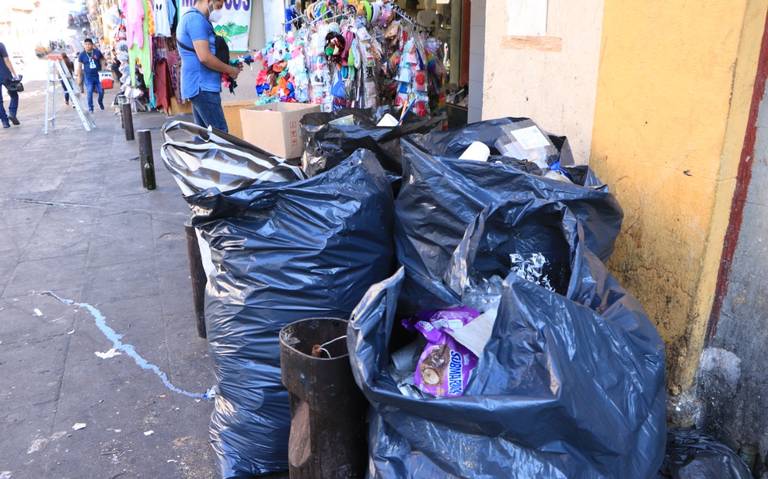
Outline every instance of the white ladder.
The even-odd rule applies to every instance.
[[[60,55],[52,54],[48,56],[49,61],[48,68],[48,82],[46,95],[44,134],[48,134],[49,130],[55,128],[56,112],[56,89],[59,84],[63,83],[65,92],[69,94],[70,101],[74,106],[83,126],[86,131],[90,131],[96,127],[95,123],[91,115],[82,107],[80,93],[74,89],[74,80],[69,70],[65,65]]]

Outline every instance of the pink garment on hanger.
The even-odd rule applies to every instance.
[[[143,49],[144,37],[143,27],[144,13],[144,4],[143,0],[121,0],[120,7],[125,16],[127,40],[129,48],[134,44]]]

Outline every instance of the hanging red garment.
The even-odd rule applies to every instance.
[[[169,67],[165,58],[158,58],[155,64],[154,87],[156,104],[158,108],[162,108],[167,114],[170,114],[171,108],[171,98],[173,95],[173,87]]]
[[[180,102],[182,97],[180,91],[180,57],[178,51],[170,49],[167,50],[166,59],[170,71],[172,84],[172,96],[176,98]]]

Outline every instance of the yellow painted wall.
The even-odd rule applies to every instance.
[[[626,287],[641,300],[667,343],[670,389],[674,394],[691,386],[708,321],[752,93],[768,0],[712,0],[708,2],[616,0],[606,0],[590,164],[617,196],[625,211],[624,229],[609,265]]]

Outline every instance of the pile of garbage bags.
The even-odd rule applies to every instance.
[[[370,285],[386,278],[393,271],[393,201],[390,183],[374,154],[365,150],[358,151],[331,170],[308,179],[292,178],[261,180],[249,177],[229,178],[226,184],[236,188],[197,187],[202,177],[215,184],[220,179],[213,172],[196,166],[216,161],[231,165],[238,161],[238,173],[260,170],[256,165],[270,158],[255,151],[236,155],[227,142],[236,143],[229,135],[214,131],[204,138],[193,124],[170,123],[164,130],[166,141],[161,150],[162,158],[176,179],[192,191],[184,198],[192,208],[192,223],[201,236],[215,268],[208,275],[205,310],[208,339],[218,383],[211,423],[212,445],[220,460],[222,478],[245,477],[286,470],[290,417],[288,395],[281,382],[278,331],[291,322],[310,317],[347,317]],[[192,134],[182,146],[180,129]]]
[[[214,130],[207,134],[179,124],[166,126],[162,156],[192,207],[194,223],[213,262],[206,293],[206,322],[219,385],[210,433],[225,478],[269,473],[287,468],[288,397],[280,382],[277,332],[285,324],[308,317],[351,318],[347,339],[354,378],[371,405],[369,432],[369,476],[382,478],[461,477],[654,477],[663,462],[665,435],[664,345],[637,301],[604,268],[621,225],[622,211],[612,194],[586,166],[575,166],[566,138],[545,134],[527,118],[506,118],[473,124],[457,130],[438,131],[438,120],[393,123],[380,112],[353,110],[309,115],[301,122],[307,148],[300,169]],[[188,131],[180,141],[177,129]]]
[[[664,458],[665,428],[664,348],[662,341],[639,304],[610,275],[601,261],[609,258],[623,215],[614,198],[585,167],[570,170],[556,153],[540,156],[546,163],[536,165],[503,155],[496,144],[504,128],[516,126],[518,118],[478,123],[459,130],[409,137],[401,141],[404,180],[396,200],[395,238],[400,271],[372,288],[354,311],[348,337],[353,374],[372,406],[369,441],[371,477],[390,477],[654,477]],[[424,326],[424,312],[454,313],[470,304],[478,315],[469,322],[449,316],[440,329],[432,318]],[[487,162],[458,159],[476,141],[485,144],[491,154]],[[450,338],[430,338],[402,326],[403,318],[411,318],[430,334],[447,332]],[[556,167],[568,181],[544,176]],[[422,383],[445,385],[438,396]],[[434,359],[435,344],[444,344],[442,358]],[[473,327],[489,311],[496,318]],[[474,349],[476,365],[466,358]]]

